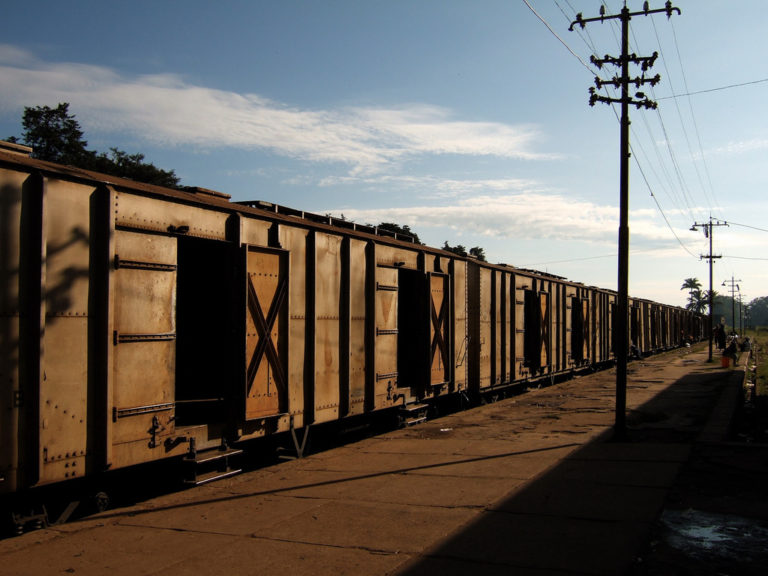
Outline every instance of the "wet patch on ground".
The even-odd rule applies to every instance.
[[[668,510],[663,512],[655,531],[655,537],[651,544],[652,551],[647,559],[637,565],[637,573],[657,576],[694,574],[698,576],[723,575],[764,575],[768,552],[765,544],[768,539],[768,522],[729,514],[721,514],[692,509]]]

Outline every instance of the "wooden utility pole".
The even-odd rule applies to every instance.
[[[732,276],[730,282],[731,286],[730,290],[732,302],[732,327],[731,334],[736,334],[736,323],[737,325],[735,314],[735,293],[738,291],[740,294],[740,288],[737,282],[741,282],[743,280],[736,279]],[[722,282],[722,286],[726,285],[727,281]]]
[[[700,259],[709,259],[709,351],[708,362],[713,362],[713,339],[714,317],[714,302],[713,279],[713,259],[718,259],[723,256],[713,254],[713,227],[718,226],[728,226],[727,222],[722,222],[718,220],[715,223],[710,215],[709,221],[705,223],[694,223],[691,228],[692,231],[697,231],[698,227],[702,227],[705,235],[709,240],[709,255],[700,255]]]
[[[617,320],[615,326],[617,336],[615,353],[617,364],[614,440],[626,440],[626,385],[629,344],[628,301],[629,266],[629,229],[628,218],[629,196],[629,160],[630,156],[629,135],[629,105],[653,109],[657,107],[656,102],[650,101],[641,91],[635,94],[636,100],[631,97],[629,91],[631,85],[639,87],[647,83],[653,86],[660,81],[660,75],[647,79],[645,74],[653,65],[658,55],[656,51],[651,57],[640,57],[629,53],[629,22],[633,16],[645,16],[664,11],[670,19],[673,12],[682,13],[678,8],[674,8],[669,0],[664,8],[651,10],[645,1],[643,11],[631,12],[625,5],[619,14],[605,16],[605,5],[600,7],[600,17],[584,19],[580,12],[568,29],[573,31],[574,24],[584,28],[587,23],[617,19],[622,23],[622,52],[619,58],[606,56],[603,60],[592,56],[590,60],[599,69],[608,64],[621,68],[621,77],[615,76],[610,80],[595,79],[597,90],[608,84],[621,89],[621,98],[614,98],[597,95],[595,87],[590,88],[590,107],[597,102],[621,104],[620,157],[620,219],[618,239],[619,262],[618,271]],[[629,78],[629,63],[641,64],[642,72],[641,77]]]

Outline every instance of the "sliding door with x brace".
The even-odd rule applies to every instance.
[[[287,411],[288,393],[287,369],[288,343],[288,251],[252,246],[248,246],[244,249],[245,291],[245,420],[251,420],[279,415]]]
[[[449,344],[450,331],[449,306],[450,289],[449,278],[446,274],[428,273],[428,279],[430,318],[430,386],[441,385],[448,383],[451,377],[451,368]]]

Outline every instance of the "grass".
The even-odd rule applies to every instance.
[[[753,362],[757,366],[756,385],[756,396],[768,396],[768,328],[762,327],[755,329],[750,329],[745,331],[745,336],[749,336],[753,344],[752,346],[753,352],[752,358]]]

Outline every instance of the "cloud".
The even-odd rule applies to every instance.
[[[531,192],[542,186],[533,180],[513,178],[463,180],[427,175],[369,175],[367,176],[328,176],[319,180],[318,185],[322,187],[328,187],[351,186],[358,190],[368,188],[395,189],[406,192],[413,197],[425,196],[433,200],[445,200],[475,194],[503,193],[524,191]]]
[[[436,206],[412,206],[400,208],[369,209],[365,210],[345,208],[330,211],[334,213],[343,212],[346,217],[357,222],[377,223],[383,221],[391,221],[407,224],[418,231],[431,227],[442,227],[454,230],[458,234],[506,238],[550,238],[604,241],[615,240],[618,216],[615,207],[598,205],[557,195],[526,192],[501,194],[474,194],[450,205]],[[470,182],[466,187],[478,189],[489,183]]]
[[[429,155],[489,156],[525,160],[550,159],[556,156],[534,151],[541,136],[535,126],[458,120],[452,110],[421,104],[391,108],[348,107],[333,109],[309,109],[283,104],[256,94],[241,94],[190,84],[176,74],[162,74],[128,77],[108,68],[75,63],[49,63],[38,60],[31,54],[12,46],[0,45],[0,74],[5,79],[0,86],[0,99],[4,111],[19,110],[26,105],[53,105],[66,100],[88,133],[118,131],[131,133],[146,141],[165,146],[193,146],[204,149],[227,147],[268,150],[286,157],[312,162],[344,164],[353,176],[378,173],[408,159]]]
[[[729,142],[723,146],[716,148],[712,151],[713,155],[717,154],[728,155],[735,155],[752,152],[753,151],[760,151],[768,148],[768,140],[764,139],[754,138],[753,139],[742,141],[735,141]]]
[[[390,221],[408,225],[419,233],[431,228],[451,229],[458,237],[463,235],[503,239],[541,239],[567,241],[579,241],[615,244],[617,240],[618,220],[618,207],[611,205],[601,205],[544,189],[535,182],[511,179],[493,180],[434,180],[436,190],[450,191],[443,199],[443,205],[423,204],[404,207],[357,209],[353,207],[327,208],[322,211],[338,215],[343,213],[345,217],[356,222],[373,224]],[[646,245],[662,246],[673,244],[672,250],[680,248],[654,209],[640,209],[630,212],[631,241],[641,241]],[[430,179],[414,179],[413,186],[422,189],[429,185]],[[440,195],[430,191],[423,194],[431,199]],[[444,201],[449,196],[453,199],[449,204]]]

